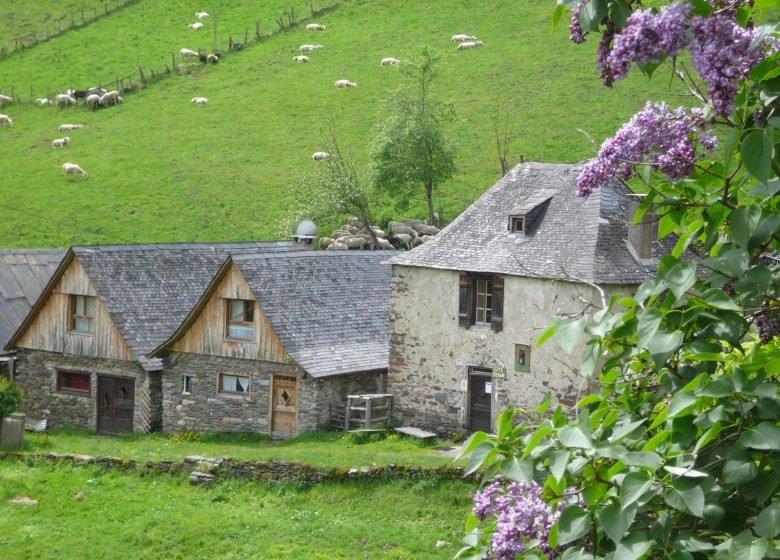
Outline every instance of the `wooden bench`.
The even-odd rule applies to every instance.
[[[398,432],[418,439],[425,440],[430,440],[436,438],[436,434],[422,430],[418,428],[410,427],[399,427],[394,430]]]

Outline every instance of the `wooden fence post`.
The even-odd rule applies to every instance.
[[[85,8],[83,4],[82,5],[81,15],[82,19],[82,23],[84,23],[86,22],[85,17]]]
[[[255,28],[255,32],[257,40],[260,40],[261,36],[260,31],[260,22],[258,21],[256,21]]]
[[[51,99],[51,94],[50,87],[47,87],[47,99]]]
[[[313,5],[313,0],[310,0],[310,12],[312,17],[315,17],[315,11]]]
[[[33,90],[32,86],[29,86],[30,101],[32,104],[33,98]]]
[[[176,70],[176,64],[175,53],[172,53],[172,67],[175,72]],[[167,64],[166,67],[167,69]]]
[[[244,45],[247,45],[248,43],[248,35],[249,31],[248,28],[245,28],[245,34],[244,41]]]
[[[94,7],[93,8],[93,19],[97,19],[97,10],[96,6]]]
[[[17,51],[18,49],[18,42],[19,44],[18,38],[15,38],[15,49],[13,50]]]
[[[143,70],[141,66],[139,66],[139,75],[142,86],[145,86],[146,84],[146,78],[145,78]]]
[[[115,82],[116,88],[114,88],[118,91],[119,91],[120,85],[120,78],[117,74]]]
[[[109,11],[109,9],[108,4],[104,4],[104,7],[105,15],[108,15]]]

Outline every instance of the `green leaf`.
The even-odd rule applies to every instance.
[[[625,0],[619,0],[610,6],[610,18],[616,27],[621,28],[627,27],[627,20],[631,13],[630,7],[626,4]]]
[[[514,407],[510,406],[500,413],[496,419],[496,425],[498,428],[498,438],[503,439],[508,436],[512,429],[512,422],[515,411]]]
[[[737,127],[733,127],[730,131],[724,144],[724,155],[723,164],[724,168],[728,173],[733,157],[734,151],[741,133],[741,129]],[[697,0],[699,1],[709,5],[705,0]]]
[[[652,484],[652,480],[648,474],[637,470],[626,475],[620,485],[621,509],[626,510],[641,498],[650,488]]]
[[[715,257],[705,259],[703,262],[704,265],[731,278],[740,278],[748,265],[749,259],[748,253],[743,249],[731,249]]]
[[[728,452],[727,459],[723,467],[722,478],[723,482],[729,484],[743,484],[753,479],[757,476],[758,470],[756,464],[747,452],[742,446],[732,446]]]
[[[571,454],[571,451],[561,449],[554,452],[550,461],[549,469],[551,474],[558,483],[565,473]]]
[[[460,459],[474,450],[477,446],[486,441],[490,441],[490,437],[484,432],[476,432],[470,436],[463,445],[463,446],[459,454],[456,458],[456,460]]]
[[[551,338],[556,332],[561,320],[556,320],[548,327],[543,331],[537,339],[535,345],[538,348],[545,342]]]
[[[749,249],[752,250],[759,247],[767,241],[775,232],[780,224],[780,214],[775,213],[761,220],[749,241]]]
[[[616,427],[612,435],[608,441],[612,444],[616,444],[633,432],[647,420],[646,417],[632,422],[624,423]]]
[[[706,0],[693,0],[692,2],[694,7],[693,12],[694,15],[703,16],[708,16],[711,12],[713,8]]]
[[[593,449],[593,444],[590,438],[577,426],[568,425],[562,427],[558,432],[558,440],[565,446],[574,448]]]
[[[648,440],[646,444],[642,448],[642,452],[648,452],[653,451],[659,447],[669,436],[669,432],[665,431],[660,431],[654,436]],[[663,410],[663,416],[659,416],[658,418],[661,418],[661,422],[664,422],[668,413],[668,408]]]
[[[704,492],[699,483],[699,479],[681,478],[672,480],[672,487],[667,489],[664,496],[665,502],[670,506],[674,508],[702,519],[704,514],[705,497]]]
[[[546,426],[541,426],[530,435],[521,456],[522,460],[531,453],[549,434],[553,432],[553,428]]]
[[[564,4],[558,4],[554,10],[552,18],[552,30],[554,31],[557,27],[559,23],[561,18],[567,10],[567,6]]]
[[[664,278],[677,300],[681,299],[686,293],[696,283],[696,264],[693,262],[680,262],[669,269],[668,273],[664,275]]]
[[[744,431],[740,437],[740,442],[746,447],[754,449],[780,451],[780,428],[771,422],[765,421],[755,427]]]
[[[693,405],[696,401],[696,397],[689,391],[680,391],[670,400],[668,418],[674,418],[681,412]]]
[[[612,559],[615,560],[637,560],[643,557],[650,550],[652,543],[646,532],[642,531],[635,531],[630,534],[616,546]]]
[[[731,236],[738,245],[744,249],[749,250],[750,240],[754,233],[757,227],[761,217],[761,208],[755,204],[750,206],[741,206],[734,210],[729,217],[730,231]]]
[[[767,548],[767,542],[763,538],[754,540],[753,536],[749,530],[745,530],[732,539],[729,549],[729,558],[732,560],[764,560]]]
[[[567,354],[571,354],[584,332],[587,320],[584,316],[577,320],[564,320],[559,323],[555,335],[561,347]]]
[[[533,460],[530,456],[523,460],[519,460],[514,457],[510,457],[503,460],[500,465],[500,472],[507,478],[513,481],[530,483],[533,479],[534,470],[533,465]]]
[[[711,476],[704,472],[689,468],[666,465],[663,469],[674,475],[683,477],[696,478],[705,478]]]
[[[617,544],[622,540],[626,532],[633,522],[637,509],[636,507],[632,507],[625,511],[622,511],[620,505],[616,503],[612,503],[600,510],[597,515],[599,523],[611,540]]]
[[[715,288],[710,288],[703,293],[701,297],[703,301],[712,307],[725,310],[741,311],[741,307],[734,302],[726,293],[719,289]]]
[[[467,475],[472,473],[482,466],[482,465],[491,453],[495,453],[495,443],[491,441],[484,441],[477,446],[470,455],[467,467],[465,474]]]
[[[753,266],[748,272],[745,277],[734,284],[734,288],[737,293],[758,292],[765,293],[769,290],[772,280],[772,273],[766,266]]]
[[[773,539],[780,533],[780,501],[774,501],[757,516],[754,526],[756,534],[762,537]]]
[[[584,32],[593,31],[598,31],[601,22],[608,12],[608,8],[606,0],[593,0],[593,1],[583,4],[581,9],[579,18],[581,27]]]
[[[588,532],[590,524],[589,516],[587,512],[578,506],[569,506],[563,512],[557,524],[558,528],[558,538],[557,545],[562,546],[574,541],[582,537]]]
[[[770,176],[773,153],[773,137],[767,136],[767,131],[773,132],[773,128],[769,127],[764,130],[755,130],[746,135],[742,142],[740,152],[741,150],[742,160],[750,174],[763,183],[767,182]]]

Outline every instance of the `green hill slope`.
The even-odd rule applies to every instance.
[[[228,57],[222,64],[169,78],[127,97],[125,105],[92,113],[82,107],[58,110],[21,104],[2,109],[13,117],[16,127],[0,129],[0,246],[60,246],[72,243],[144,242],[258,239],[278,236],[276,225],[286,214],[286,197],[291,181],[313,165],[310,154],[318,149],[318,127],[333,118],[342,145],[350,148],[359,164],[367,164],[369,147],[388,97],[398,87],[398,70],[378,65],[382,56],[406,57],[427,43],[444,51],[444,66],[435,88],[437,95],[453,100],[460,118],[451,131],[459,147],[456,176],[437,193],[436,206],[448,222],[500,177],[490,116],[502,102],[510,103],[510,126],[515,134],[509,161],[524,153],[527,160],[575,162],[591,156],[595,149],[582,128],[598,143],[639,108],[647,97],[663,98],[667,82],[661,75],[650,92],[644,80],[626,80],[610,92],[601,86],[591,68],[596,44],[578,47],[568,43],[565,26],[550,34],[551,4],[540,0],[527,2],[462,0],[369,2],[353,0],[321,19],[328,31],[312,34],[299,29],[273,38]],[[68,35],[30,50],[31,66],[10,71],[12,59],[0,63],[0,72],[17,72],[32,80],[43,74],[57,75],[57,52],[86,51]],[[140,35],[139,44],[146,44],[145,31],[128,17],[134,7],[94,23],[108,35],[112,25]],[[70,133],[72,143],[62,151],[50,148],[51,139],[61,136],[56,127],[63,122],[81,122],[86,128]],[[458,53],[449,39],[453,33],[472,33],[485,40],[485,47]],[[85,181],[60,177],[60,166],[65,161],[78,163],[90,173]],[[324,45],[305,65],[291,61],[300,44],[313,42]],[[90,47],[90,71],[99,74],[101,62],[116,54]],[[161,4],[180,15],[184,3],[141,0],[140,8]],[[357,82],[357,89],[336,90],[333,81],[344,78]],[[209,106],[199,107],[189,102],[194,95],[209,97]],[[412,213],[424,216],[422,195]],[[381,214],[395,215],[385,202]],[[190,4],[183,17],[200,8]],[[176,41],[166,52],[180,48]],[[105,65],[114,69],[117,58]],[[161,40],[148,34],[150,43]]]

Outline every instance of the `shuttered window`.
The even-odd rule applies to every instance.
[[[491,329],[497,332],[503,331],[503,304],[504,282],[503,278],[496,276],[477,276],[464,273],[459,276],[459,327],[468,328],[472,325],[490,325]]]

